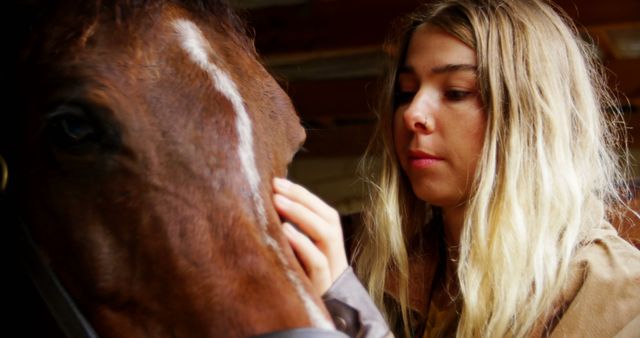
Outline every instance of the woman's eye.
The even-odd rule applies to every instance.
[[[472,92],[468,91],[460,90],[447,90],[444,95],[447,100],[452,101],[461,101],[467,98],[472,95]]]
[[[412,101],[415,95],[415,92],[405,91],[396,91],[394,97],[394,101],[396,106],[408,103]]]

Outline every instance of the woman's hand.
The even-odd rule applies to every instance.
[[[342,230],[339,215],[336,210],[325,203],[319,198],[304,188],[285,179],[275,178],[274,183],[275,190],[274,201],[277,211],[285,220],[297,224],[299,231],[288,222],[284,223],[283,230],[299,260],[305,270],[313,285],[320,295],[324,294],[332,284],[348,266],[344,247]]]

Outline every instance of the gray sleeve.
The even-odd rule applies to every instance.
[[[367,292],[354,273],[351,267],[348,267],[337,279],[322,297],[325,304],[328,309],[337,328],[351,337],[364,338],[369,338],[394,337],[384,319]]]

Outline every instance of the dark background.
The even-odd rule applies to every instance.
[[[307,129],[306,150],[298,155],[290,170],[292,178],[306,185],[345,214],[356,211],[360,208],[361,186],[354,171],[358,160],[368,142],[375,120],[371,107],[375,99],[376,81],[382,70],[382,44],[394,19],[415,9],[423,1],[407,0],[231,0],[255,31],[256,47],[270,70],[280,81],[289,94]],[[609,71],[610,86],[619,92],[631,138],[630,146],[633,152],[640,154],[640,0],[556,0],[556,4],[572,18],[581,32],[595,41],[603,61]]]
[[[309,126],[318,129],[311,132],[306,146],[309,151],[306,156],[327,156],[360,155],[367,140],[373,118],[369,104],[374,93],[372,84],[380,69],[381,45],[393,19],[414,9],[423,2],[412,0],[234,0],[235,5],[245,8],[245,16],[255,31],[256,47],[274,73],[285,79],[285,85],[300,115]],[[603,56],[603,61],[611,71],[611,84],[630,100],[635,112],[640,104],[640,0],[557,0],[557,4],[566,11],[581,29],[595,40]],[[627,56],[622,53],[624,48],[636,54]],[[635,128],[639,121],[630,118],[630,122]]]

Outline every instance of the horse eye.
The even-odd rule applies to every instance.
[[[58,107],[47,117],[46,134],[48,141],[54,146],[62,150],[75,153],[83,152],[91,150],[87,148],[98,142],[100,138],[99,132],[94,121],[88,115],[83,108],[77,106],[64,104]]]

